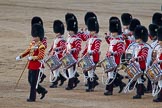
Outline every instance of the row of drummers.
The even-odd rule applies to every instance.
[[[105,59],[99,62],[100,54],[100,50],[101,40],[98,35],[99,29],[99,25],[96,14],[92,12],[87,12],[85,16],[85,24],[87,28],[84,32],[84,30],[78,32],[78,24],[77,19],[75,15],[71,13],[66,13],[65,17],[67,28],[69,35],[66,42],[63,37],[64,31],[64,27],[63,23],[59,20],[55,20],[53,24],[53,29],[56,36],[50,49],[48,53],[49,57],[45,60],[51,70],[53,76],[52,85],[49,87],[57,87],[58,81],[61,80],[61,86],[68,77],[68,84],[66,90],[71,90],[76,87],[79,82],[78,77],[79,76],[76,70],[76,64],[79,64],[83,71],[87,82],[86,87],[87,85],[86,91],[91,93],[98,84],[98,78],[95,72],[96,66],[100,65],[102,66],[107,77],[103,82],[106,84],[104,95],[113,95],[113,89],[114,85],[120,87],[120,93],[124,89],[125,92],[130,91],[132,85],[138,89],[136,89],[137,93],[132,99],[140,99],[144,93],[145,89],[144,84],[144,76],[146,72],[149,84],[147,89],[152,91],[153,96],[157,97],[152,101],[157,102],[162,102],[162,93],[161,86],[162,88],[161,75],[161,67],[160,62],[161,56],[162,34],[162,14],[157,12],[153,14],[152,19],[152,24],[149,25],[149,35],[146,27],[141,25],[140,21],[137,19],[132,17],[132,15],[128,13],[123,13],[121,16],[123,27],[123,31],[119,18],[115,17],[111,17],[109,20],[109,33],[106,34],[105,40],[109,45],[107,53]],[[123,76],[119,74],[117,68],[121,63],[127,66],[126,71],[130,80],[127,85],[122,81]],[[82,53],[81,59],[78,59],[78,56],[81,50],[81,41],[86,41],[87,43]],[[152,41],[151,45],[147,44],[148,36],[150,36]],[[64,77],[60,73],[60,69],[64,71]],[[64,66],[61,69],[61,63]]]

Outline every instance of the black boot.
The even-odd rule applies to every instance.
[[[133,99],[141,99],[141,95],[137,94],[138,95],[133,96]]]
[[[41,78],[39,83],[42,83],[46,77],[46,75],[44,73]]]
[[[44,92],[42,92],[42,97],[41,95],[40,99],[43,99],[48,92],[47,90],[44,90]]]
[[[118,93],[121,93],[126,85],[125,83],[121,81],[120,86],[119,85],[120,89]]]
[[[162,102],[162,89],[158,94],[156,99],[153,99],[153,102]]]
[[[73,88],[77,87],[77,84],[81,81],[76,77],[75,76],[74,81]]]
[[[94,88],[94,80],[92,80],[89,78],[88,77],[87,82],[88,86],[87,87],[86,92],[90,92],[94,91],[93,86]]]
[[[114,82],[111,83],[112,84],[106,85],[106,91],[104,93],[105,96],[112,95],[113,95],[113,88]],[[114,79],[110,79],[109,82],[109,84],[112,80]]]
[[[60,78],[61,82],[60,82],[59,86],[62,86],[66,80],[67,79],[63,76],[61,75],[63,74],[60,74]]]
[[[50,88],[57,88],[58,82],[60,79],[60,77],[57,77],[56,81],[52,82],[52,85],[51,83]]]
[[[110,85],[106,85],[106,89],[104,93],[105,96],[112,95],[113,95],[112,91],[109,91]]]
[[[43,99],[48,92],[45,88],[39,85],[38,86],[37,90],[38,94],[42,94],[41,95],[40,99]]]
[[[121,78],[117,77],[116,77],[114,81],[114,85],[117,86],[119,86],[120,89],[118,93],[121,93],[126,85],[123,81],[122,83],[122,78],[120,77]]]
[[[74,78],[71,78],[70,80],[69,78],[68,85],[65,89],[68,90],[72,90],[73,88]]]
[[[133,96],[133,99],[141,99],[142,97],[143,94],[144,96],[144,85],[142,84],[138,84],[136,85],[137,91],[137,95]]]

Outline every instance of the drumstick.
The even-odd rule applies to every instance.
[[[23,70],[18,80],[14,89],[16,89],[22,76],[28,64],[28,61],[27,61]]]

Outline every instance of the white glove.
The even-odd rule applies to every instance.
[[[29,55],[28,60],[32,60],[33,59],[31,55],[30,57]]]
[[[18,56],[16,57],[16,61],[22,60],[21,59],[21,58],[22,57]]]

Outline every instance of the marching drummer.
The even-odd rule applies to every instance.
[[[36,91],[40,94],[42,95],[40,99],[43,99],[47,93],[47,90],[38,84],[37,86],[37,84],[39,72],[40,72],[39,69],[41,65],[40,60],[42,60],[44,57],[45,51],[45,47],[42,42],[41,42],[44,37],[44,30],[42,26],[43,25],[37,24],[33,24],[32,28],[32,32],[31,32],[33,39],[33,40],[30,44],[29,48],[28,48],[20,55],[16,57],[16,60],[19,60],[24,57],[28,55],[30,56],[28,58],[29,62],[28,67],[29,71],[28,76],[28,80],[30,84],[31,88],[30,89],[30,95],[28,99],[27,98],[27,102],[32,102],[36,101]]]
[[[146,68],[146,64],[148,53],[149,48],[148,47],[146,44],[146,43],[148,39],[148,33],[147,29],[143,26],[137,26],[134,31],[134,35],[136,43],[137,43],[135,47],[133,56],[130,61],[134,63],[138,66],[140,70],[144,72]],[[137,95],[133,96],[133,99],[141,99],[142,95],[144,95],[144,90],[145,88],[143,82],[144,84],[142,77],[142,76],[137,79],[137,82],[136,89],[137,87],[136,94]]]
[[[100,49],[101,39],[98,38],[99,26],[97,19],[93,17],[89,18],[87,22],[88,27],[88,31],[91,33],[89,33],[90,37],[87,41],[85,48],[82,53],[82,58],[85,55],[89,55],[93,62],[96,64],[99,62],[100,54]],[[87,86],[86,92],[93,92],[96,85],[98,85],[98,82],[95,80],[97,80],[95,76],[94,77],[95,69],[96,68],[92,68],[92,69],[85,73],[88,73],[87,84],[88,88]]]
[[[77,20],[76,21],[78,24],[77,17],[72,13],[68,13],[65,15],[65,19],[66,25],[68,24],[68,20],[71,19]],[[81,81],[78,79],[79,75],[79,74],[76,70],[75,75],[75,81],[74,79],[75,85],[73,86],[77,86],[77,84]],[[76,34],[78,38],[79,38],[83,41],[85,41],[84,38],[87,38],[82,36],[82,38],[80,35],[82,31],[80,31],[78,30]]]
[[[157,51],[156,54],[157,52],[156,60],[152,63],[157,64],[157,63],[160,64],[160,68],[162,71],[162,61],[161,63],[162,59],[162,50],[161,52],[162,48],[161,49],[162,45],[162,27],[160,27],[157,32],[157,35],[159,46],[155,46],[155,48],[153,48]],[[162,102],[162,80],[160,79],[159,78],[158,82],[157,86],[158,85],[160,89],[159,93],[158,93],[156,98],[152,100],[154,101],[152,102]],[[160,71],[160,75],[161,77],[161,73]]]
[[[70,18],[72,19],[68,19],[67,22],[67,30],[69,35],[67,39],[66,48],[65,53],[69,53],[73,55],[71,56],[73,56],[75,60],[78,60],[78,56],[80,51],[81,51],[81,44],[82,40],[80,38],[79,39],[77,35],[78,29],[78,23],[76,19]],[[76,64],[74,65],[68,69],[68,77],[69,75],[68,86],[67,85],[66,90],[71,90],[76,87],[79,82],[80,82],[76,76],[75,77],[76,71]]]
[[[65,50],[66,46],[66,41],[63,36],[64,32],[64,23],[63,25],[62,21],[58,20],[55,20],[53,23],[53,32],[55,33],[56,37],[53,41],[53,42],[50,49],[49,48],[48,55],[56,55],[60,60],[63,56],[63,51]],[[50,88],[57,88],[58,83],[59,79],[61,81],[60,86],[63,84],[66,79],[60,72],[60,69],[56,69],[53,73],[54,78],[51,79],[54,79],[54,81],[52,81],[52,85],[50,85]],[[52,77],[52,75],[50,76]]]
[[[121,57],[125,50],[124,42],[121,35],[121,25],[120,20],[116,17],[111,17],[109,21],[109,27],[110,35],[107,35],[105,38],[108,44],[110,45],[108,51],[106,55],[108,57],[113,56],[115,60],[115,62],[118,66],[120,63],[120,61]],[[120,87],[120,89],[119,93],[121,92],[126,84],[123,82],[122,81],[121,75],[117,73],[117,69],[113,70],[115,71],[110,72],[109,71],[107,75],[108,77],[108,81],[106,87],[106,91],[105,89],[104,95],[113,95],[113,86],[114,84]],[[116,74],[116,77],[113,76]]]

